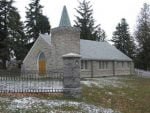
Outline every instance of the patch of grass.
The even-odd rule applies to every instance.
[[[82,101],[93,104],[97,106],[103,106],[101,107],[111,108],[115,110],[121,111],[123,113],[150,113],[150,79],[142,78],[138,78],[134,76],[127,76],[129,77],[125,77],[125,79],[118,79],[122,82],[127,85],[121,88],[117,88],[112,86],[106,86],[102,88],[100,88],[96,86],[93,85],[92,88],[87,86],[83,85],[83,88]]]
[[[81,108],[75,106],[63,105],[61,106],[53,108],[57,110],[64,111],[75,112],[79,112],[80,111],[81,112],[82,111]],[[84,113],[83,111],[82,113]]]
[[[4,97],[2,98],[10,97],[8,98],[12,100],[13,99],[27,97],[36,97],[42,99],[54,100],[57,99],[63,99],[64,98],[62,93],[0,93],[0,97]]]
[[[54,100],[62,100],[71,101],[84,102],[88,104],[92,104],[99,107],[100,106],[106,108],[111,108],[116,111],[119,111],[123,113],[150,113],[150,79],[146,78],[139,78],[135,76],[126,76],[122,77],[118,77],[117,81],[118,81],[124,84],[126,84],[120,87],[115,87],[110,85],[108,86],[100,87],[93,85],[91,87],[85,86],[87,85],[82,85],[82,97],[78,99],[66,98],[65,98],[61,92],[60,94],[56,93],[51,94],[45,93],[26,93],[20,94],[20,93],[13,95],[15,94],[1,94],[0,97],[5,98],[9,98],[9,100],[11,100],[15,98],[29,97],[36,97],[41,99]],[[19,109],[11,112],[17,113],[23,112],[28,113],[45,113],[54,110],[54,111],[58,111],[58,113],[62,113],[59,111],[64,111],[72,113],[75,112],[83,112],[80,107],[74,106],[64,105],[57,107],[55,107],[52,109],[47,106],[41,104],[37,106],[34,106],[30,109],[23,110]],[[2,101],[0,98],[0,113],[8,113],[11,111],[8,111],[8,107],[10,103],[9,101]],[[98,78],[96,79],[100,79],[102,78]]]
[[[2,99],[0,102],[0,113],[8,113],[10,111],[7,109],[10,103],[7,101],[3,101]]]

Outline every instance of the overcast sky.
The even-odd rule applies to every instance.
[[[95,21],[96,19],[96,24],[101,24],[101,27],[105,30],[107,35],[107,39],[111,39],[113,31],[115,30],[116,25],[120,22],[121,18],[126,18],[127,21],[129,25],[131,33],[133,34],[136,25],[137,17],[139,14],[140,10],[143,6],[144,1],[145,2],[150,4],[150,0],[90,0],[92,5],[93,5],[94,15],[93,14]],[[74,8],[77,8],[78,4],[78,0],[41,0],[41,4],[44,6],[43,11],[44,15],[45,15],[48,17],[51,24],[52,28],[57,27],[59,24],[60,19],[63,6],[66,5],[67,7],[70,18],[72,25],[74,24],[73,20],[76,18],[73,16],[77,14]],[[28,7],[28,5],[30,2],[30,0],[15,0],[16,2],[14,5],[17,7],[21,15],[23,22],[25,19],[25,11],[26,11],[25,7]]]

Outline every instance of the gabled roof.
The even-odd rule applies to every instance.
[[[80,39],[80,54],[82,59],[89,60],[108,60],[123,61],[132,61],[132,59],[127,56],[113,46],[111,45],[107,42],[101,42],[86,40]],[[50,45],[51,45],[51,39],[50,35],[40,35],[40,36],[37,40],[41,39],[41,38]],[[34,44],[32,48],[34,48],[34,46],[35,44]],[[38,41],[34,42],[36,43]]]
[[[96,42],[96,41],[82,40],[81,38],[80,43],[80,52],[82,59],[97,60],[111,60],[126,61],[132,61],[132,59],[127,56],[113,46],[111,45],[107,42]]]
[[[40,34],[36,41],[35,41],[33,45],[27,54],[23,61],[23,63],[27,60],[30,55],[35,49],[36,47],[35,46],[42,41],[46,42],[44,43],[46,44],[42,46],[48,46],[49,48],[51,44],[51,40],[50,35],[44,34]]]
[[[50,35],[46,34],[40,34],[40,36],[39,37],[43,39],[50,45],[51,43],[51,39]]]
[[[59,27],[71,26],[70,20],[68,14],[66,6],[64,6],[63,9],[60,22]]]

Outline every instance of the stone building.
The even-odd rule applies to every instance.
[[[87,40],[84,40],[80,39],[80,31],[78,28],[72,27],[71,26],[68,14],[65,6],[63,9],[59,27],[51,29],[51,35],[46,34],[44,35],[41,34],[34,44],[33,46],[28,53],[23,62],[22,69],[23,71],[27,71],[36,70],[39,74],[44,74],[51,70],[60,69],[64,68],[63,67],[63,62],[62,57],[64,54],[73,53],[80,54],[81,56],[81,77],[94,77],[105,76],[124,75],[128,75],[133,73],[134,67],[132,60],[130,58],[114,47],[107,42],[99,42]]]

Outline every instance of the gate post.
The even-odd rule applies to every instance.
[[[64,78],[63,82],[64,92],[64,96],[66,97],[75,98],[79,98],[81,95],[80,77],[80,55],[78,54],[70,53],[62,56],[63,60],[64,67],[63,72],[64,70]]]

